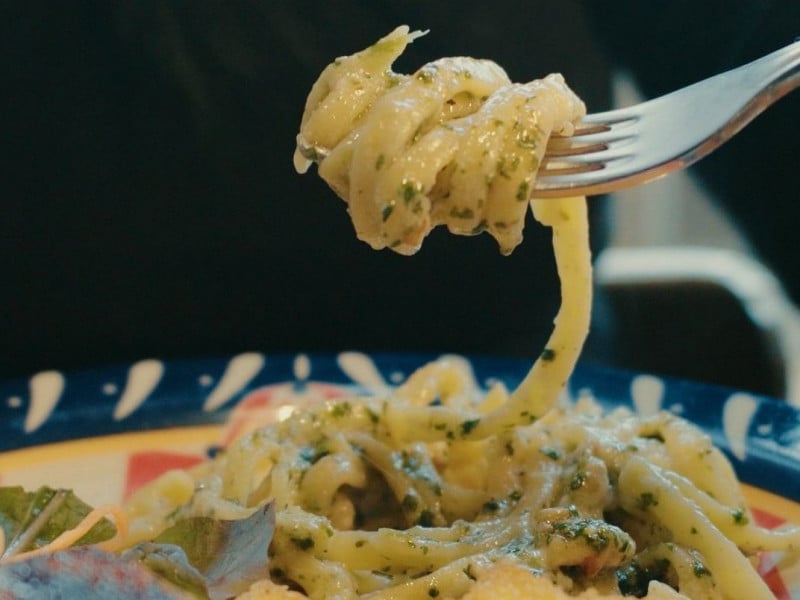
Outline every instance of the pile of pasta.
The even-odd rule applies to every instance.
[[[476,436],[482,423],[514,401],[501,383],[484,392],[462,362],[444,358],[420,368],[390,396],[343,398],[296,411],[286,419],[256,431],[235,442],[221,457],[193,473],[173,472],[141,491],[129,505],[131,536],[150,537],[171,520],[191,513],[238,519],[269,500],[276,503],[276,525],[269,558],[271,581],[258,584],[244,599],[295,597],[294,588],[311,598],[503,598],[486,583],[500,579],[518,591],[533,589],[555,599],[590,589],[585,598],[621,596],[621,591],[655,598],[730,599],[774,598],[750,562],[759,550],[795,550],[800,539],[797,531],[769,532],[754,525],[730,464],[705,434],[683,419],[666,412],[644,419],[623,408],[604,414],[590,397],[558,403],[540,416],[523,411],[514,427],[499,421]]]

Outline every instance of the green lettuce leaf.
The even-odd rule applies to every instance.
[[[70,491],[43,487],[34,492],[26,492],[22,487],[2,487],[0,491],[0,522],[6,541],[6,547],[0,559],[0,590],[10,590],[9,600],[45,597],[41,593],[85,600],[114,597],[123,600],[148,597],[156,599],[191,598],[197,600],[224,600],[245,591],[253,582],[268,577],[267,554],[274,530],[275,519],[274,506],[269,504],[256,509],[249,517],[239,520],[221,520],[208,517],[194,517],[180,520],[151,542],[142,543],[121,554],[105,552],[90,546],[115,535],[115,526],[105,519],[96,525],[71,548],[33,557],[20,557],[12,561],[7,560],[15,555],[44,546],[65,531],[76,527],[92,509]],[[141,583],[148,591],[144,596],[141,587],[126,587],[125,580]]]
[[[134,560],[155,574],[188,593],[198,600],[209,600],[206,578],[190,564],[183,549],[176,545],[160,543],[144,542],[123,553],[123,559]]]
[[[274,530],[275,519],[274,506],[270,503],[258,509],[246,519],[227,521],[204,517],[196,517],[183,520],[163,532],[154,542],[182,548],[190,564],[205,577],[209,596],[213,600],[222,600],[243,592],[254,582],[268,577],[267,554]]]
[[[64,532],[77,526],[92,509],[71,491],[44,486],[33,492],[27,492],[21,487],[0,487],[0,525],[5,536],[6,546],[1,558],[5,558],[23,552],[44,546]],[[88,545],[109,539],[115,535],[117,528],[108,520],[103,518],[74,545]]]

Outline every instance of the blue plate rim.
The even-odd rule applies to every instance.
[[[354,379],[341,358],[345,356],[372,364],[378,377],[393,385],[416,368],[442,355],[411,353],[347,353],[293,353],[271,354],[247,351],[236,355],[163,360],[151,359],[71,371],[47,371],[25,378],[0,381],[0,458],[3,452],[83,438],[175,427],[224,424],[238,401],[254,390],[271,384],[292,382],[299,387],[313,380],[364,389],[364,382]],[[639,412],[664,408],[699,425],[728,456],[742,481],[792,500],[800,501],[800,411],[787,403],[770,397],[698,382],[579,363],[569,383],[571,397],[589,390],[605,409],[624,405]],[[480,383],[499,379],[512,388],[526,374],[531,362],[527,359],[469,355],[467,359]],[[38,415],[31,415],[34,382],[59,392],[56,399],[47,400],[52,406],[39,407]],[[147,392],[120,412],[121,397],[128,393],[134,368],[148,383],[139,392]],[[240,384],[220,394],[221,381],[236,366]]]

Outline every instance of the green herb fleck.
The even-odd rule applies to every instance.
[[[470,420],[467,420],[461,423],[461,432],[462,436],[466,436],[478,426],[480,419],[474,419]]]
[[[474,212],[471,208],[467,207],[460,209],[454,206],[450,211],[450,217],[454,218],[463,219],[472,219],[474,216]]]
[[[736,525],[746,525],[749,523],[749,519],[743,510],[738,509],[733,511],[732,516],[733,514],[733,520]]]
[[[560,457],[560,453],[555,449],[547,447],[540,448],[540,452],[547,457],[553,460],[558,460]]]
[[[540,356],[543,361],[550,362],[554,360],[556,356],[556,351],[550,348],[545,348],[542,352]]]
[[[421,512],[418,521],[418,525],[425,527],[431,527],[434,522],[434,516],[431,511],[426,509]]]
[[[412,494],[406,494],[402,501],[402,505],[403,509],[409,512],[413,512],[418,508],[419,502],[417,497]]]
[[[637,504],[639,508],[644,510],[651,506],[655,506],[658,505],[658,501],[655,495],[651,492],[643,492],[638,499]]]
[[[517,144],[521,147],[531,149],[535,149],[537,145],[537,134],[526,129],[520,132],[517,136]]]
[[[571,490],[577,490],[581,488],[585,485],[587,477],[585,473],[581,471],[577,471],[573,476],[570,482],[569,486]]]
[[[355,547],[357,548],[361,548],[362,547],[366,544],[366,540],[357,540],[355,543]]]
[[[707,567],[699,560],[695,560],[692,565],[692,569],[695,576],[699,577],[712,575],[711,574]]]
[[[332,416],[339,418],[346,416],[350,414],[352,410],[352,406],[349,402],[343,401],[345,402],[339,402],[334,404],[331,410]]]
[[[314,464],[322,458],[330,453],[330,451],[319,446],[314,447],[306,446],[300,449],[299,455],[301,459],[310,464]]]
[[[527,201],[530,187],[530,183],[526,180],[521,182],[518,187],[518,189],[515,197],[517,201],[522,202]]]
[[[392,204],[386,204],[388,205],[384,206],[381,212],[381,217],[383,222],[386,222],[390,217],[394,209],[394,205]]]
[[[309,550],[314,547],[314,540],[309,536],[305,537],[291,537],[290,540],[295,546],[301,550],[305,551]]]
[[[420,190],[419,185],[413,182],[409,181],[404,181],[400,187],[400,196],[406,204],[410,203],[415,197]]]
[[[433,586],[431,586],[428,590],[428,596],[432,598],[434,598],[438,597],[440,593],[437,587]]]
[[[480,233],[481,233],[487,229],[487,222],[486,220],[482,220],[471,230],[471,234],[476,235]]]
[[[383,166],[385,162],[385,156],[382,152],[376,160],[375,168],[376,170],[380,170]]]
[[[402,467],[404,471],[411,473],[415,472],[422,467],[422,463],[419,456],[407,451],[401,451]]]

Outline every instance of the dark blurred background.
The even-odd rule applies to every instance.
[[[786,44],[800,34],[800,4],[795,0],[628,1],[428,2],[194,0],[82,2],[10,2],[0,5],[2,185],[2,232],[0,244],[0,377],[24,376],[45,368],[68,369],[156,356],[164,358],[227,354],[252,349],[270,352],[358,350],[441,351],[535,357],[548,334],[559,301],[548,232],[531,221],[524,242],[510,257],[502,257],[488,236],[466,239],[435,232],[415,257],[373,251],[354,237],[344,205],[314,174],[300,177],[290,161],[305,95],[323,67],[335,57],[361,49],[402,23],[432,32],[411,46],[395,68],[406,73],[439,56],[466,54],[494,59],[516,80],[526,80],[559,70],[594,112],[611,107],[613,73],[630,73],[645,95],[657,95],[744,62]],[[794,226],[800,199],[792,177],[800,154],[796,135],[800,93],[779,103],[727,146],[692,170],[738,223],[762,260],[779,276],[795,300],[800,296]],[[619,302],[600,289],[586,361],[685,372],[676,364],[636,363],[615,331],[637,332],[637,325],[620,321]],[[601,251],[614,227],[605,198],[591,200],[595,250]],[[725,380],[724,373],[688,373],[694,377]],[[732,377],[722,382],[759,387]],[[731,375],[741,370],[722,360]]]

